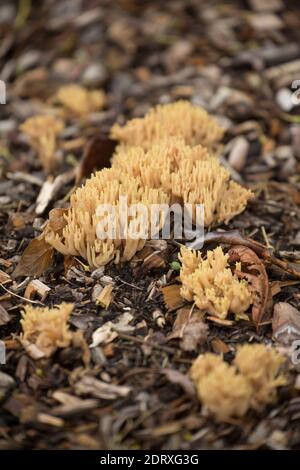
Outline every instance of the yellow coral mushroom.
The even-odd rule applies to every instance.
[[[185,160],[180,163],[178,171],[173,173],[170,178],[170,188],[172,188],[172,194],[181,198],[185,204],[192,204],[194,218],[195,204],[204,204],[204,223],[206,227],[218,223],[227,223],[230,219],[244,210],[248,200],[252,197],[252,193],[238,184],[231,181],[229,173],[223,166],[221,166],[216,158],[198,160],[195,162]]]
[[[260,410],[266,405],[274,401],[277,396],[277,388],[286,383],[285,377],[279,375],[279,369],[285,359],[273,349],[269,348],[262,344],[256,344],[252,345],[239,345],[233,365],[227,364],[221,357],[211,353],[202,354],[194,361],[189,374],[196,387],[198,396],[204,406],[219,420],[227,420],[233,417],[241,417],[245,415],[249,408]]]
[[[195,382],[201,380],[211,373],[212,373],[215,368],[223,364],[223,360],[221,356],[211,353],[207,353],[204,355],[199,355],[193,363],[190,371],[190,375],[191,379]]]
[[[245,415],[249,408],[251,395],[251,388],[246,379],[237,373],[234,367],[229,366],[227,363],[223,362],[223,363],[214,368],[209,374],[199,380],[196,385],[199,398],[207,408],[211,412],[215,415],[217,419],[222,421],[234,417],[241,417]]]
[[[55,154],[57,146],[57,138],[59,133],[63,130],[64,126],[63,121],[50,115],[37,115],[26,120],[20,127],[20,128],[26,135],[30,144],[37,153],[44,169],[48,172],[50,172],[54,170],[57,164],[57,160]]]
[[[72,304],[63,303],[53,308],[41,307],[34,307],[30,305],[26,305],[23,309],[21,323],[23,331],[21,335],[21,341],[27,344],[35,344],[38,349],[47,357],[51,356],[55,352],[57,348],[62,348],[70,345],[72,338],[72,333],[69,329],[67,322],[74,307],[75,306]]]
[[[112,169],[105,169],[96,173],[80,188],[71,196],[70,208],[65,215],[66,224],[60,233],[46,231],[45,240],[64,255],[74,255],[81,256],[86,259],[91,267],[98,267],[106,264],[113,259],[117,262],[130,260],[136,252],[143,248],[149,236],[151,227],[145,222],[151,219],[151,205],[168,203],[169,197],[163,191],[142,186],[139,180]],[[147,213],[140,217],[133,214],[126,214],[122,204],[122,197],[126,197],[125,205],[142,204]],[[113,234],[109,231],[107,225],[113,216]],[[101,227],[101,236],[98,234]],[[111,209],[110,214],[106,211]],[[110,205],[107,209],[105,205]]]
[[[85,116],[93,112],[98,111],[105,105],[106,99],[104,92],[100,90],[96,91],[89,91],[79,85],[75,84],[72,84],[61,87],[57,92],[56,97],[57,101],[63,105],[69,112],[78,116]]]
[[[228,255],[224,253],[220,246],[215,249],[207,252],[206,258],[202,256],[200,252],[189,250],[188,248],[182,247],[179,258],[182,263],[180,274],[180,279],[182,283],[181,296],[188,301],[194,301],[199,309],[205,311],[222,319],[226,318],[229,313],[234,313],[237,318],[242,317],[253,301],[253,297],[247,283],[243,280],[239,280],[237,276],[231,272],[228,262]]]
[[[252,402],[252,406],[258,409],[269,403],[273,402],[276,397],[276,393],[277,387],[286,384],[286,379],[281,375],[279,375],[279,370],[285,359],[277,351],[272,348],[268,348],[262,344],[248,345],[246,344],[238,347],[236,356],[234,362],[240,373],[247,378],[253,389]]]
[[[181,100],[174,103],[163,105],[159,105],[150,109],[148,113],[142,118],[136,118],[129,121],[122,127],[118,124],[114,125],[111,130],[111,137],[129,146],[140,146],[148,150],[155,142],[167,137],[174,137],[182,138],[186,144],[193,146],[199,144],[211,148],[221,140],[224,132],[215,119],[209,115],[205,110],[198,106],[193,105],[187,101]]]
[[[155,188],[161,188],[171,196],[172,202],[179,202],[192,205],[193,218],[195,218],[196,204],[204,204],[204,222],[206,226],[223,222],[227,223],[230,219],[244,210],[248,200],[252,197],[252,193],[238,184],[230,180],[230,174],[219,162],[217,158],[211,155],[208,150],[200,145],[192,147],[186,145],[182,139],[168,138],[155,143],[147,151],[142,147],[127,147],[121,146],[117,149],[112,162],[113,168],[117,168],[130,175],[139,178],[144,185]]]

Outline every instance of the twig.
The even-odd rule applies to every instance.
[[[21,296],[8,289],[1,283],[0,284],[0,285],[5,291],[13,296],[18,298],[26,302],[28,302],[34,304],[38,304],[44,306],[43,302],[31,300]]]

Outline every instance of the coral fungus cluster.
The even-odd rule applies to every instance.
[[[58,162],[55,154],[57,149],[57,138],[59,134],[64,128],[65,125],[64,120],[71,116],[82,118],[93,112],[98,111],[105,105],[106,99],[105,93],[102,90],[90,91],[79,85],[75,84],[69,84],[59,88],[52,100],[60,106],[59,110],[53,109],[47,114],[36,115],[28,118],[21,124],[20,129],[26,136],[29,144],[36,152],[45,171],[49,173],[53,172],[56,167]]]
[[[237,318],[243,317],[244,312],[246,312],[253,300],[253,296],[245,280],[240,280],[232,271],[228,263],[228,254],[224,253],[220,246],[215,249],[207,252],[206,257],[202,256],[201,252],[197,252],[183,247],[179,256],[182,265],[180,273],[180,279],[182,283],[181,292],[181,296],[188,301],[194,301],[199,309],[223,319],[230,313],[234,313]]]
[[[50,115],[37,115],[26,120],[20,127],[21,129],[27,137],[30,144],[37,153],[46,172],[51,172],[56,165],[55,154],[57,147],[57,138],[59,134],[64,128],[64,124],[62,120]]]
[[[75,306],[72,304],[63,303],[58,306],[53,308],[41,307],[34,307],[31,305],[26,305],[22,313],[21,323],[23,331],[21,335],[21,341],[26,345],[34,344],[43,355],[47,357],[54,353],[56,349],[66,347],[70,345],[72,338],[72,333],[69,329],[67,322]]]
[[[203,109],[197,106],[193,106],[187,101],[181,100],[175,103],[164,105],[159,105],[150,109],[144,118],[137,118],[131,120],[123,127],[116,123],[112,128],[111,133],[112,137],[128,146],[140,146],[146,149],[150,149],[154,141],[159,141],[164,138],[173,137],[182,138],[186,144],[192,146],[198,144],[211,148],[220,141],[223,135],[223,130],[218,124],[216,120],[212,117]]]
[[[55,98],[65,109],[68,112],[75,115],[84,117],[90,113],[97,111],[103,107],[106,101],[105,95],[103,91],[99,90],[95,91],[89,91],[82,87],[76,84],[69,84],[71,85],[66,85],[60,88],[57,93]]]
[[[183,101],[173,104],[155,107],[144,118],[131,120],[122,128],[118,125],[114,125],[111,131],[112,136],[120,141],[112,160],[112,168],[95,173],[87,182],[72,195],[70,209],[65,216],[66,224],[62,233],[47,232],[46,241],[63,254],[83,256],[93,268],[106,264],[113,259],[117,262],[131,259],[137,251],[141,249],[150,235],[148,228],[143,226],[147,217],[137,220],[133,217],[125,222],[120,222],[120,215],[115,218],[119,227],[113,234],[98,238],[97,227],[103,218],[96,213],[100,204],[112,204],[119,214],[120,196],[127,196],[127,204],[143,203],[149,216],[152,204],[190,203],[193,207],[197,204],[204,204],[204,221],[206,226],[226,222],[245,208],[252,193],[231,180],[228,171],[220,165],[217,157],[210,153],[210,149],[220,140],[223,132],[215,120],[202,109]],[[134,238],[130,236],[130,227],[139,228],[140,235]],[[125,230],[128,236],[120,238],[120,231]]]
[[[71,207],[65,216],[66,224],[61,233],[50,231],[45,235],[46,241],[64,255],[78,255],[86,259],[91,266],[95,267],[107,264],[111,259],[126,261],[132,258],[137,251],[142,249],[149,236],[149,229],[143,218],[139,219],[133,216],[124,217],[124,212],[120,206],[121,196],[126,197],[128,204],[142,203],[149,219],[152,204],[162,204],[168,202],[168,197],[161,189],[154,189],[141,185],[138,179],[129,176],[114,169],[104,169],[91,177],[83,187],[78,189],[71,197]],[[103,236],[106,226],[102,227],[101,223],[105,224],[107,213],[99,213],[98,208],[101,204],[104,209],[106,204],[111,204],[114,211],[114,233],[107,232],[107,237],[99,237],[99,227],[103,228]],[[134,237],[135,233],[140,233],[140,237]]]
[[[284,361],[283,357],[273,349],[262,344],[248,345],[239,345],[234,361],[232,365],[227,364],[221,357],[211,353],[200,355],[194,362],[190,371],[191,378],[195,384],[199,398],[205,407],[220,420],[227,420],[233,417],[243,417],[250,407],[258,411],[275,400],[277,396],[277,387],[284,385],[287,380],[279,374],[279,370]]]

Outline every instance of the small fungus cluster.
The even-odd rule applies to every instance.
[[[41,307],[34,307],[31,305],[27,305],[23,308],[21,323],[23,331],[20,338],[25,346],[34,344],[41,354],[47,357],[51,356],[57,349],[69,346],[72,340],[72,332],[69,330],[68,321],[75,305],[71,304],[63,303],[58,306],[53,308]]]
[[[53,172],[58,162],[56,157],[57,143],[58,136],[63,130],[65,126],[65,121],[70,117],[84,118],[90,113],[98,111],[103,108],[106,102],[106,96],[102,90],[90,91],[76,84],[71,84],[60,87],[52,98],[52,102],[59,105],[59,109],[53,108],[50,110],[45,110],[45,114],[36,115],[28,118],[24,122],[20,127],[21,130],[27,138],[29,144],[36,152],[44,169],[48,173]]]
[[[277,388],[285,384],[286,380],[284,376],[279,374],[279,370],[284,361],[283,357],[273,349],[261,344],[250,345],[246,344],[238,347],[234,361],[232,365],[227,364],[221,357],[211,353],[200,355],[194,362],[190,371],[190,376],[196,387],[198,396],[207,410],[214,414],[217,419],[221,421],[236,417],[243,417],[250,408],[260,412],[265,406],[275,401],[277,397]]]
[[[207,252],[206,257],[202,256],[201,252],[197,252],[183,247],[179,256],[182,265],[180,273],[180,279],[182,283],[181,292],[181,296],[188,301],[193,301],[199,309],[225,320],[229,313],[233,313],[238,318],[243,318],[245,313],[254,299],[247,282],[239,279],[232,271],[228,263],[228,254],[224,253],[221,247],[218,247],[213,250]]]
[[[57,140],[59,133],[64,129],[64,123],[62,120],[50,115],[38,115],[27,119],[20,127],[22,131],[27,137],[29,143],[37,153],[42,165],[46,172],[51,172],[56,165],[55,153],[57,149]]]

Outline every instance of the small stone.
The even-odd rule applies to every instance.
[[[276,101],[279,106],[283,111],[288,112],[292,110],[295,105],[294,105],[292,101],[292,97],[293,93],[288,89],[287,88],[283,88],[279,90],[278,91],[276,95]]]
[[[41,55],[40,51],[36,50],[30,50],[25,53],[18,59],[17,66],[18,71],[23,71],[27,70],[32,67],[38,65],[41,61]]]
[[[102,266],[96,269],[92,272],[91,277],[98,280],[99,279],[102,277],[103,277],[104,271],[104,266]]]
[[[12,132],[16,130],[17,126],[17,121],[13,119],[8,119],[0,121],[0,133],[6,134]]]
[[[0,206],[3,205],[9,204],[11,202],[11,198],[8,196],[1,196],[0,199]]]
[[[239,172],[243,169],[246,163],[250,145],[246,138],[242,136],[239,136],[233,140],[232,143],[232,148],[229,155],[228,160],[229,163],[232,168]]]
[[[263,2],[260,0],[248,0],[250,7],[254,10],[258,12],[265,12],[267,11],[272,12],[280,10],[284,8],[284,4],[283,4],[282,0],[269,0],[265,2]]]
[[[103,288],[100,284],[96,284],[93,289],[92,294],[92,299],[95,303],[96,302],[100,294],[103,289]]]
[[[89,86],[93,86],[95,87],[103,84],[107,78],[107,73],[106,69],[102,64],[98,63],[93,63],[95,64],[90,64],[85,70],[83,73],[82,77],[82,81],[84,85]]]
[[[255,31],[259,33],[273,30],[277,30],[282,28],[284,24],[282,20],[276,15],[272,13],[256,13],[258,14],[253,14],[249,15],[248,20],[250,25]]]

